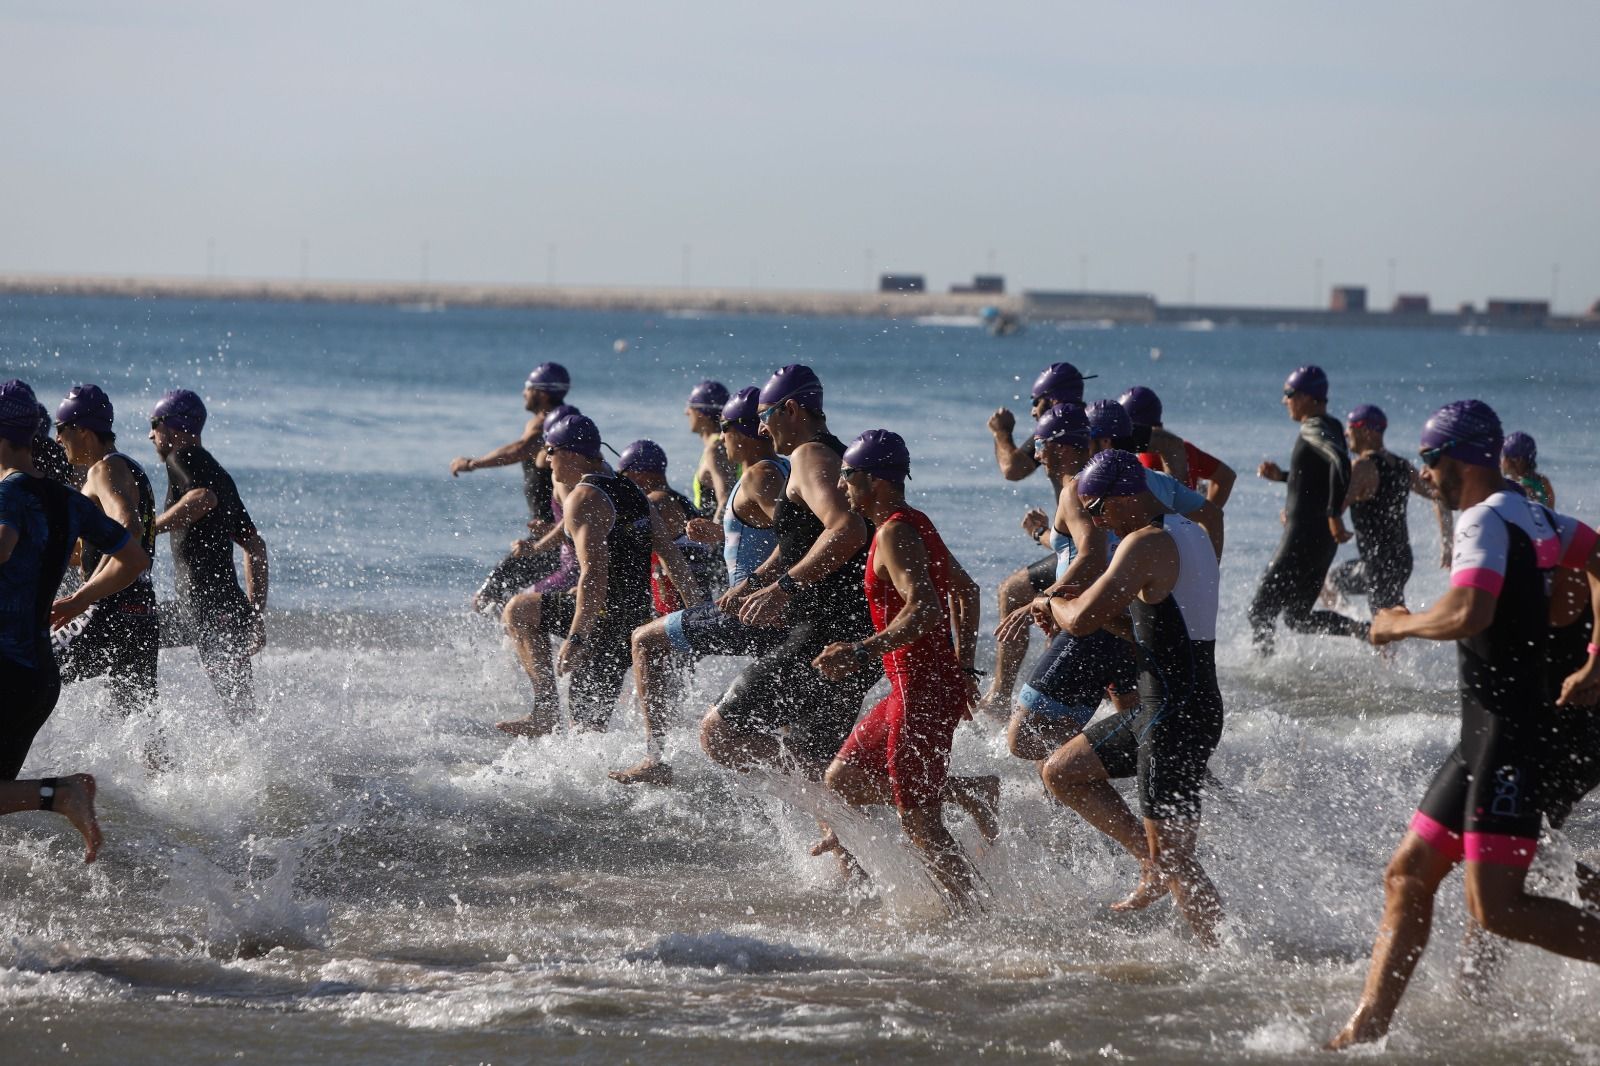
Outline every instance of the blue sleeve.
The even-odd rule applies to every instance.
[[[1179,482],[1174,478],[1164,473],[1146,469],[1147,488],[1169,510],[1182,515],[1187,515],[1200,508],[1206,501],[1204,496]]]
[[[105,515],[92,501],[75,491],[68,491],[67,498],[72,524],[77,534],[104,554],[111,555],[122,549],[131,537],[128,530]]]

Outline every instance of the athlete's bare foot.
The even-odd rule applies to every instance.
[[[95,778],[88,774],[74,774],[58,780],[52,809],[67,819],[79,832],[85,843],[85,863],[95,862],[102,840],[102,835],[98,823],[94,804],[97,787]]]
[[[819,857],[830,852],[836,855],[842,873],[846,880],[851,880],[857,877],[864,877],[865,873],[850,853],[845,849],[832,828],[824,826],[825,831],[823,837],[810,848],[810,856]]]
[[[644,760],[629,769],[609,771],[608,777],[623,784],[646,784],[664,786],[672,784],[673,774],[671,766],[663,762],[657,756],[647,756]]]
[[[1002,722],[1008,722],[1011,714],[1010,705],[1011,701],[1009,695],[997,694],[992,688],[985,691],[974,704],[974,711],[994,720]]]
[[[1334,1051],[1343,1050],[1359,1044],[1375,1042],[1384,1038],[1387,1034],[1387,1025],[1380,1025],[1367,1011],[1364,1006],[1359,1008],[1344,1028],[1324,1045],[1323,1050]]]
[[[1141,862],[1141,879],[1135,890],[1122,900],[1110,905],[1111,910],[1119,912],[1130,912],[1144,909],[1168,894],[1171,889],[1166,879],[1160,876],[1153,862],[1146,860]]]
[[[948,796],[970,816],[986,842],[992,844],[998,837],[1000,830],[997,814],[1000,796],[1000,779],[995,774],[975,777],[951,778]]]
[[[551,734],[555,727],[554,717],[531,714],[523,718],[504,721],[496,724],[497,729],[514,737],[533,739]]]

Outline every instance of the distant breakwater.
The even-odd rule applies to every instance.
[[[1474,311],[1404,313],[1222,305],[1163,305],[1145,295],[1078,293],[1022,294],[784,290],[748,288],[634,287],[469,283],[17,274],[0,277],[0,295],[41,295],[130,298],[372,304],[434,310],[456,307],[515,308],[655,313],[913,319],[926,316],[971,317],[990,307],[1024,321],[1092,321],[1123,325],[1162,323],[1231,326],[1502,330],[1600,331],[1600,316],[1500,316]]]

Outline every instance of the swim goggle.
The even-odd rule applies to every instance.
[[[1419,450],[1419,457],[1424,465],[1430,469],[1436,467],[1446,451],[1458,445],[1459,441],[1453,440],[1436,447]]]

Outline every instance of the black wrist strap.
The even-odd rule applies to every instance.
[[[40,811],[53,811],[57,787],[60,779],[53,777],[41,779],[40,788]]]

